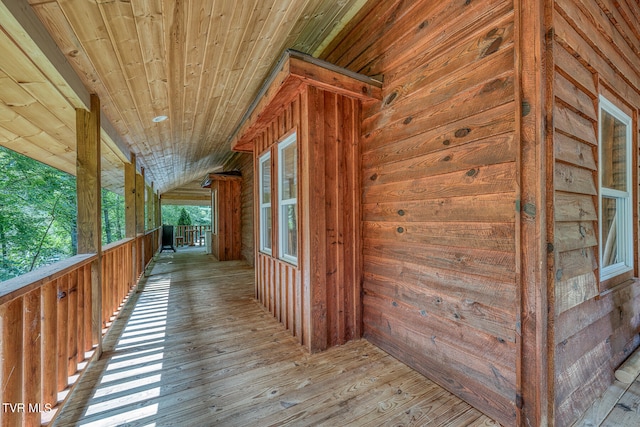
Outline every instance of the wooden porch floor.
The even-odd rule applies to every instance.
[[[254,270],[244,262],[216,262],[199,247],[161,253],[150,275],[130,300],[105,340],[103,357],[87,371],[54,422],[54,426],[280,426],[285,425],[306,426],[317,425],[344,426],[423,425],[434,426],[491,426],[497,423],[363,339],[319,354],[308,355],[297,343],[253,298]]]

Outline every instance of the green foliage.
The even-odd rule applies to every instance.
[[[178,225],[192,225],[192,221],[190,216],[188,212],[187,212],[185,208],[182,208],[179,219],[178,220]]]
[[[76,182],[74,177],[0,146],[0,280],[5,280],[76,254],[76,211]]]
[[[163,224],[172,225],[211,225],[211,208],[208,206],[188,206],[166,205],[162,205],[162,220]],[[181,224],[180,220],[183,210],[192,222],[189,224]]]
[[[125,235],[125,210],[124,197],[120,195],[105,189],[102,189],[102,240],[103,244],[107,244],[118,241],[123,239]]]

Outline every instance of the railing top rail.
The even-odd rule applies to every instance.
[[[118,241],[109,244],[102,247],[102,251],[103,253],[111,251],[120,247],[126,244],[135,240],[135,238],[125,238]]]
[[[97,254],[84,254],[74,256],[51,265],[45,266],[36,270],[0,283],[0,306],[28,293],[35,289],[89,263],[97,258]]]
[[[147,235],[151,234],[156,231],[160,230],[163,227],[155,227],[157,228],[150,229],[145,231],[144,235]]]

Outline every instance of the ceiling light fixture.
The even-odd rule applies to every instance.
[[[157,116],[152,119],[153,122],[158,123],[164,121],[168,119],[168,117],[164,115],[159,115],[161,116]]]

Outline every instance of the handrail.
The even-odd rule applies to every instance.
[[[145,235],[147,235],[160,230],[163,227],[159,226],[161,227],[158,227],[151,229],[145,231],[144,234]]]
[[[120,240],[103,246],[102,248],[102,252],[105,253],[113,250],[116,249],[121,246],[134,240],[136,239],[134,238],[125,238]]]
[[[0,283],[0,306],[28,293],[42,285],[65,275],[71,271],[76,269],[95,260],[97,256],[96,254],[81,254],[66,259],[47,266],[44,266],[36,270]]]

